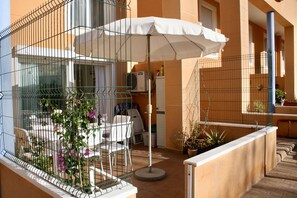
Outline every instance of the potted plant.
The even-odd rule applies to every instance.
[[[276,103],[281,105],[282,106],[283,106],[285,99],[286,92],[280,89],[276,89],[275,92],[275,97]]]
[[[189,157],[191,157],[195,156],[198,152],[198,142],[196,137],[192,136],[193,137],[190,137],[186,140],[185,145],[187,148],[187,153]]]
[[[196,121],[191,120],[190,119],[189,130],[184,130],[183,134],[184,136],[184,148],[186,149],[189,156],[190,157],[196,156],[195,155],[198,153],[199,141],[200,143],[199,138],[202,133],[202,130],[199,123]]]

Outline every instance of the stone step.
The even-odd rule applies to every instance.
[[[277,156],[277,163],[281,162],[295,147],[296,145],[297,147],[297,139],[285,138],[279,138],[278,136],[277,141],[277,152],[276,150]]]

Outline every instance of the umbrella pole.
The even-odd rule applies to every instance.
[[[140,169],[136,171],[135,172],[134,174],[135,178],[144,181],[157,181],[161,180],[166,177],[165,176],[166,174],[164,170],[157,168],[152,168],[152,157],[151,138],[151,116],[152,112],[151,97],[151,81],[150,62],[150,36],[152,35],[148,35],[147,38],[147,43],[148,47],[147,52],[148,72],[148,104],[147,106],[148,120],[149,146],[149,150],[148,159],[149,163],[147,168]]]
[[[148,104],[147,108],[148,116],[148,124],[149,142],[149,157],[148,155],[149,160],[148,169],[149,167],[149,172],[151,172],[152,166],[152,158],[151,141],[151,116],[152,112],[151,97],[151,80],[150,63],[150,35],[148,35],[147,38],[147,43],[148,47],[147,52],[148,72]]]

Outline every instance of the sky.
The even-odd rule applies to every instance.
[[[8,27],[10,24],[10,0],[1,0],[0,11],[0,32],[4,29]]]

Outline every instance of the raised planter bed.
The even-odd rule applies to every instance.
[[[297,102],[289,102],[285,101],[284,104],[284,106],[297,106]]]

